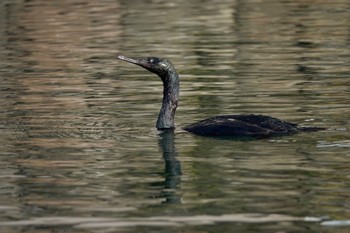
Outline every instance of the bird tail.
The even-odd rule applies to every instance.
[[[328,128],[320,127],[298,127],[298,130],[305,132],[311,132],[325,130]]]

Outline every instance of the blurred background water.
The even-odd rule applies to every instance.
[[[0,143],[0,231],[9,233],[20,232],[225,232],[349,232],[350,178],[349,174],[350,33],[350,2],[346,0],[310,0],[306,1],[278,0],[171,1],[155,0],[140,1],[112,0],[97,1],[77,0],[45,1],[41,0],[2,0],[0,4]],[[182,131],[182,126],[213,115],[247,113],[265,114],[304,125],[328,127],[327,131],[299,134],[263,140],[247,141],[235,141],[198,137]],[[166,57],[174,63],[181,77],[181,98],[176,118],[177,130],[173,133],[161,133],[154,128],[161,101],[162,87],[159,78],[138,67],[114,60],[117,53],[132,56],[155,56]]]

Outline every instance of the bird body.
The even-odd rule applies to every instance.
[[[284,135],[304,131],[315,131],[322,130],[325,128],[311,127],[300,127],[296,124],[287,122],[273,117],[262,115],[227,115],[211,117],[189,125],[183,128],[185,130],[194,134],[202,136],[221,137],[241,137],[264,138],[277,135]],[[180,82],[179,77],[173,65],[169,60],[155,57],[149,57],[131,58],[121,55],[117,55],[117,59],[138,65],[159,76],[163,83],[163,100],[156,126],[158,130],[162,130],[173,129],[175,126],[174,119],[176,109],[178,105]]]
[[[257,115],[251,114],[249,115],[224,115],[211,117],[189,125],[183,128],[187,131],[199,135],[204,136],[208,136],[237,137],[241,137],[264,138],[272,136],[282,135],[294,133],[300,131],[316,131],[320,128],[310,127],[300,127],[296,124],[288,122],[272,117],[264,115]]]

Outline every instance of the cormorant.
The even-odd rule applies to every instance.
[[[204,136],[215,136],[242,137],[263,138],[278,135],[283,135],[303,131],[313,131],[324,130],[324,128],[312,127],[300,127],[296,124],[287,122],[273,117],[262,115],[226,115],[211,117],[189,125],[183,128],[185,130],[194,134]],[[121,55],[117,55],[117,59],[138,65],[159,76],[163,83],[163,100],[156,126],[158,130],[165,130],[175,128],[174,119],[176,109],[178,105],[179,97],[179,77],[172,63],[168,59],[153,57],[140,57],[132,58]]]

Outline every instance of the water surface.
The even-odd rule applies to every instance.
[[[52,2],[33,0],[29,1],[3,1],[0,5],[0,127],[1,133],[0,168],[0,228],[2,232],[271,232],[349,232],[349,158],[350,136],[349,132],[350,72],[349,2],[344,0],[284,1],[140,1],[62,1]],[[327,127],[328,131],[298,134],[282,137],[251,141],[224,140],[194,136],[181,130],[182,126],[213,115],[246,113],[266,114],[304,125]],[[133,56],[155,56],[168,57],[175,65],[181,77],[181,99],[176,118],[177,128],[174,132],[161,133],[154,128],[161,101],[162,87],[159,78],[138,67],[114,60],[117,53]]]

